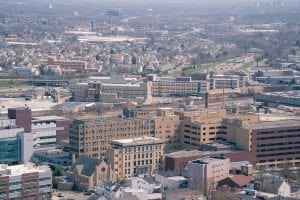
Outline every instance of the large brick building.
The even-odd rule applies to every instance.
[[[151,119],[147,118],[119,118],[109,118],[79,119],[73,121],[70,128],[70,151],[76,156],[83,155],[91,157],[99,157],[107,155],[107,150],[109,149],[111,140],[130,138],[145,136],[153,136],[153,129]]]

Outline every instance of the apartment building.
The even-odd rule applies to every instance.
[[[70,152],[74,154],[77,158],[80,155],[86,155],[84,156],[94,157],[107,156],[107,151],[110,146],[111,140],[140,137],[143,136],[153,136],[153,129],[152,124],[150,118],[116,118],[105,118],[83,119],[79,119],[75,120],[71,123],[70,134]]]
[[[163,154],[163,142],[158,138],[143,136],[145,137],[134,138],[130,139],[112,140],[111,143],[111,148],[108,154],[108,161],[111,166],[111,173],[117,181],[117,179],[123,179],[143,174],[148,174],[160,169],[160,159]]]
[[[160,140],[164,142],[164,152],[168,152],[180,149],[180,121],[179,116],[174,114],[173,108],[158,108],[157,110],[157,114],[154,119],[154,133],[155,137],[160,139]]]
[[[0,165],[0,171],[1,175],[0,180],[0,199],[51,199],[52,183],[52,173],[51,169],[47,166],[36,166],[32,163],[27,163],[23,165],[6,166],[8,165]]]
[[[202,158],[195,160],[189,162],[187,167],[188,169],[188,180],[189,188],[202,191],[205,195],[209,195],[210,191],[214,190],[217,185],[218,181],[219,181],[229,176],[229,159],[224,157],[204,157],[206,158]]]

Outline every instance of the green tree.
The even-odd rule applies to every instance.
[[[98,62],[101,58],[101,56],[97,54],[96,57],[96,59]]]
[[[58,167],[56,167],[54,172],[54,176],[62,176],[64,171],[62,168]]]

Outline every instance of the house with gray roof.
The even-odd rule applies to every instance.
[[[109,180],[109,167],[105,158],[93,158],[85,156],[79,156],[75,162],[70,168],[67,172],[67,176],[72,180],[76,189],[81,190],[95,190],[95,187],[101,183],[106,181]]]
[[[285,197],[287,197],[291,195],[291,187],[285,180],[281,179],[277,179],[273,180],[270,180],[266,181],[265,186],[266,192],[279,195]]]

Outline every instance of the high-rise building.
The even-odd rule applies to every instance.
[[[38,167],[31,163],[26,163],[28,164],[10,166],[4,165],[0,165],[0,171],[1,175],[0,180],[0,199],[51,199],[52,183],[52,173],[51,169],[47,166],[38,166]]]
[[[99,157],[107,155],[107,150],[109,149],[111,140],[140,137],[145,136],[153,136],[153,129],[152,124],[150,118],[119,118],[105,118],[83,119],[78,119],[73,121],[71,125],[70,132],[70,150],[77,158],[79,155],[83,155],[91,157]]]
[[[148,174],[160,169],[160,159],[163,153],[163,142],[159,139],[151,137],[140,137],[140,138],[113,140],[111,142],[111,148],[108,154],[108,161],[111,166],[111,175],[116,179],[123,179],[143,174]]]

